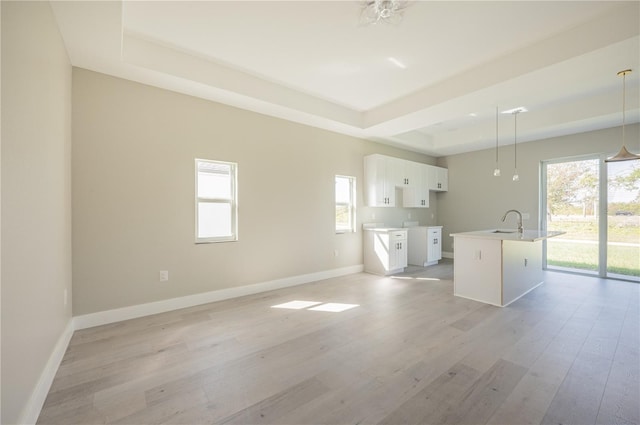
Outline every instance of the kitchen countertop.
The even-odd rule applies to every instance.
[[[513,229],[490,229],[486,230],[464,232],[449,234],[454,237],[459,236],[476,238],[504,240],[519,241],[532,242],[558,236],[566,233],[567,232],[555,231],[545,231],[537,229],[531,230],[525,230],[522,234]]]

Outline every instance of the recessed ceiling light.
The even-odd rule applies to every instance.
[[[406,65],[401,62],[397,59],[393,57],[388,57],[387,59],[392,63],[398,67],[402,69],[406,69]]]
[[[523,112],[527,112],[528,110],[524,107],[519,107],[508,110],[502,111],[502,114],[510,114]]]
[[[471,117],[477,117],[477,113],[469,113],[468,116]]]

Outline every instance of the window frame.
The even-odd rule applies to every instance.
[[[336,174],[334,178],[334,200],[336,211],[338,206],[346,206],[348,209],[348,213],[350,221],[350,228],[338,228],[337,212],[334,211],[335,216],[334,218],[335,222],[334,226],[336,234],[353,233],[357,232],[356,231],[356,177]],[[335,187],[339,178],[342,179],[347,179],[349,183],[349,188],[350,200],[346,203],[337,201],[336,197],[337,193]]]
[[[238,164],[234,162],[196,158],[194,159],[195,168],[195,244],[201,244],[227,242],[234,242],[238,240],[238,204],[237,200],[238,186],[237,180]],[[230,198],[215,198],[201,197],[198,195],[199,181],[199,163],[209,163],[229,166],[230,170],[229,176],[231,181]],[[202,203],[230,204],[231,214],[231,235],[225,236],[203,237],[199,237],[199,205]]]

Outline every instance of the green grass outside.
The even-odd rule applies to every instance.
[[[608,220],[609,224],[608,229],[608,240],[611,242],[640,243],[640,222],[637,217],[629,218],[630,217],[609,216]],[[587,221],[572,221],[558,220],[552,221],[547,225],[548,230],[563,231],[568,233],[561,238],[579,240],[598,240],[598,225],[595,219]]]
[[[556,242],[549,240],[547,244],[547,265],[572,268],[589,271],[598,271],[598,244],[588,244],[564,242]],[[611,273],[620,274],[630,276],[640,276],[640,247],[636,246],[623,246],[609,245],[607,251],[607,271]]]

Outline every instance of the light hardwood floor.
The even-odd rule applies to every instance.
[[[104,423],[141,424],[161,423],[210,424],[639,424],[640,284],[546,272],[546,283],[507,308],[499,308],[452,296],[452,264],[448,261],[426,269],[412,268],[398,277],[381,277],[362,273],[75,332],[37,423],[46,424],[81,424]],[[292,300],[356,304],[360,305],[340,313],[270,308]]]

